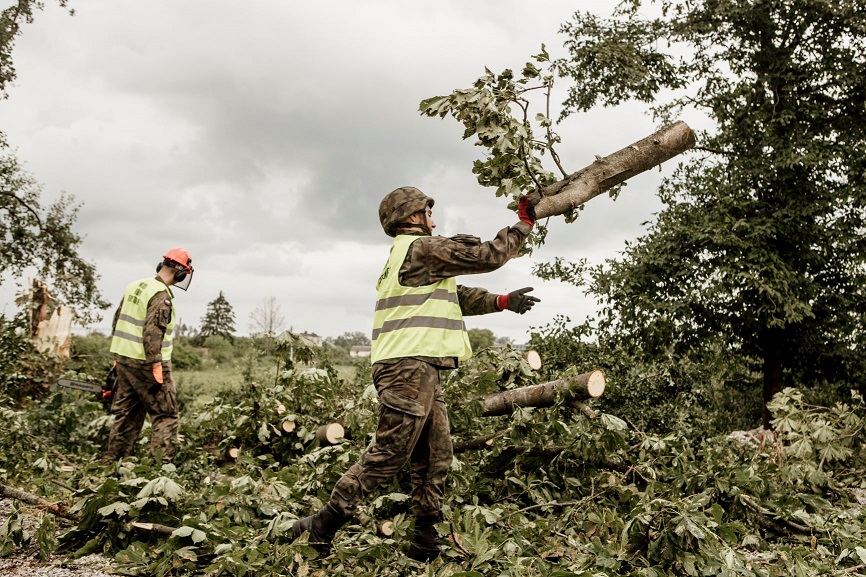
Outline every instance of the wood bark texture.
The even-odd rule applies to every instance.
[[[455,442],[453,444],[453,454],[459,454],[470,450],[487,449],[492,448],[495,440],[511,432],[512,428],[510,426],[509,428],[490,434],[463,441]]]
[[[554,404],[559,395],[567,395],[569,399],[585,400],[602,396],[605,386],[605,380],[603,372],[598,369],[578,376],[506,391],[487,396],[483,401],[483,416],[496,416],[511,413],[515,407],[548,407]]]
[[[160,524],[154,523],[132,522],[131,525],[133,527],[141,530],[150,531],[167,535],[172,535],[177,528]]]
[[[56,516],[72,520],[79,520],[79,516],[75,514],[69,513],[63,503],[53,503],[35,495],[13,487],[0,483],[0,497],[15,499],[37,507]]]
[[[594,163],[543,189],[540,200],[535,206],[536,219],[562,214],[582,204],[628,179],[686,151],[695,145],[695,134],[685,122],[678,121],[661,129],[653,134],[604,158],[598,158]]]

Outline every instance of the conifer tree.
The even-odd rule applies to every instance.
[[[235,331],[235,317],[232,306],[225,297],[223,291],[220,291],[219,296],[208,304],[206,313],[202,320],[200,335],[203,338],[215,335],[223,336],[233,342],[233,334]]]

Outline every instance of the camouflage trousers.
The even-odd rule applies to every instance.
[[[442,505],[445,481],[453,456],[449,422],[437,367],[423,361],[407,358],[393,364],[377,363],[373,366],[373,378],[379,397],[379,414],[375,441],[348,470],[335,485],[330,500],[331,505],[346,515],[351,515],[357,505],[383,483],[399,472],[407,461],[411,461],[412,497],[412,512],[416,517],[439,514]]]
[[[161,450],[163,461],[170,461],[174,453],[173,441],[177,437],[179,422],[175,385],[172,380],[170,368],[163,364],[163,384],[157,389],[153,389],[157,384],[152,375],[152,369],[149,365],[135,366],[117,363],[117,386],[111,410],[115,418],[110,433],[106,459],[116,460],[132,454],[142,428],[146,415],[150,416],[152,432],[150,446],[151,454]]]

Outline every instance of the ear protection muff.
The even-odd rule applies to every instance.
[[[173,276],[174,281],[178,283],[182,282],[186,278],[187,274],[186,270],[182,269],[176,269]],[[171,266],[171,262],[163,261],[158,264],[156,268],[156,272],[159,273],[163,266],[167,265]]]

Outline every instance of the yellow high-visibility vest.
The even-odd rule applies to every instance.
[[[173,306],[173,296],[171,290],[161,281],[155,278],[150,278],[132,282],[128,285],[124,295],[120,313],[113,333],[110,352],[133,359],[146,360],[143,339],[143,332],[149,300],[160,291],[167,291],[172,302],[172,312],[170,321],[167,325],[161,349],[162,361],[170,361],[173,348],[173,329],[176,317]]]
[[[420,237],[412,235],[398,235],[393,242],[389,258],[377,284],[378,297],[375,311],[372,337],[371,358],[372,363],[387,359],[419,356],[434,357],[456,357],[460,360],[465,360],[473,356],[458,299],[456,281],[453,277],[428,285],[417,287],[405,287],[398,282],[399,270],[406,257],[410,244]]]

